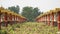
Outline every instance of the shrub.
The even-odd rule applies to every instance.
[[[0,34],[7,34],[7,31],[5,30],[0,30]]]

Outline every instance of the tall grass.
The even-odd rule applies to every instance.
[[[58,32],[57,27],[53,27],[46,25],[43,23],[31,22],[26,22],[24,23],[18,24],[20,23],[16,24],[12,25],[13,26],[9,25],[7,26],[9,27],[2,27],[2,30],[4,30],[9,34],[56,34],[57,30]]]

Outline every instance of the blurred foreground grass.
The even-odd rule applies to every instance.
[[[5,34],[56,34],[57,30],[58,32],[57,27],[55,27],[47,26],[47,25],[43,23],[31,22],[25,22],[27,23],[23,23],[19,24],[20,23],[16,24],[12,25],[13,26],[9,25],[8,27],[2,27],[2,31],[0,32],[6,31],[7,33]],[[4,34],[4,33],[3,32],[3,34]]]

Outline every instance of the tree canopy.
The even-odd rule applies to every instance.
[[[39,14],[40,16],[41,12],[40,13],[38,7],[32,8],[34,7],[30,7],[26,6],[28,7],[24,7],[22,11],[23,11],[22,14],[22,16],[26,17],[28,20],[29,21],[35,21],[35,19]]]
[[[14,6],[8,7],[8,9],[15,12],[15,13],[19,13],[19,11],[20,9],[18,5],[16,7]]]

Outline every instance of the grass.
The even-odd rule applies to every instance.
[[[2,27],[2,30],[6,30],[8,34],[56,34],[57,30],[58,32],[57,27],[53,27],[46,25],[43,23],[31,22],[25,22],[27,23],[15,24],[11,26],[10,24],[8,27]]]

